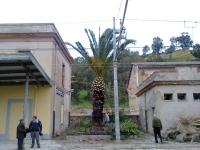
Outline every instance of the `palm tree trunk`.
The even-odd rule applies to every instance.
[[[93,114],[93,120],[94,126],[101,126],[103,121],[103,109],[104,99],[104,95],[102,91],[94,91],[93,94],[93,111],[92,116]]]
[[[103,111],[104,99],[104,95],[105,87],[104,82],[102,77],[97,77],[99,78],[95,78],[92,84],[93,98],[93,111],[92,115],[93,119],[93,125],[96,126],[101,126],[103,121]]]

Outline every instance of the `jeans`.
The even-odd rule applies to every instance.
[[[34,147],[35,143],[35,138],[37,143],[38,148],[40,146],[39,139],[39,131],[33,131],[35,132],[31,132],[32,143],[31,147]]]

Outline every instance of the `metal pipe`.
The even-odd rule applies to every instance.
[[[29,68],[27,68],[26,77],[25,87],[24,98],[23,114],[24,123],[26,126],[26,112],[27,106],[28,94],[29,80]]]
[[[68,126],[70,126],[70,119],[71,121],[70,111],[69,114]]]
[[[146,99],[146,92],[144,96],[145,96],[145,120],[146,128],[146,132],[148,132],[148,125],[147,112]]]
[[[55,126],[55,111],[53,111],[53,137],[54,139]]]
[[[35,86],[35,96],[34,109],[34,115],[37,116],[37,86]]]

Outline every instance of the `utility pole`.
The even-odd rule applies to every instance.
[[[196,24],[193,26],[186,26],[186,22],[184,20],[184,28],[192,28],[192,39],[194,43],[194,30],[193,32],[194,28],[197,28],[197,22],[195,21],[194,23]]]
[[[114,77],[114,98],[115,114],[115,128],[116,140],[120,140],[120,135],[119,120],[119,114],[118,99],[118,88],[117,73],[117,59],[116,54],[117,56],[116,43],[116,36],[115,21],[115,16],[113,19],[113,61]]]
[[[119,114],[118,97],[118,88],[117,71],[117,53],[120,43],[122,32],[122,31],[124,27],[123,26],[126,13],[127,6],[128,4],[128,0],[126,0],[125,9],[124,8],[124,13],[122,21],[120,28],[120,32],[118,45],[116,48],[116,37],[115,20],[115,16],[113,19],[113,61],[114,77],[114,98],[115,114],[115,128],[116,140],[120,140],[120,135],[119,118]]]
[[[100,26],[99,28],[99,42],[100,40]]]
[[[120,19],[120,23],[121,27],[120,25],[120,31],[119,40],[117,48],[118,49],[121,42],[121,40],[122,32],[124,28],[123,24],[124,24],[125,17],[128,4],[128,0],[126,0],[124,12],[122,21],[122,23]],[[116,57],[117,57],[117,56],[116,55]]]

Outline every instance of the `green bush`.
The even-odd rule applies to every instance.
[[[124,137],[129,137],[131,135],[135,135],[139,134],[140,131],[138,129],[138,125],[134,123],[130,120],[127,120],[127,121],[120,123],[120,134],[126,136]]]
[[[131,117],[130,119],[124,112],[124,109],[120,109],[119,112],[119,116],[120,122],[131,121]]]

